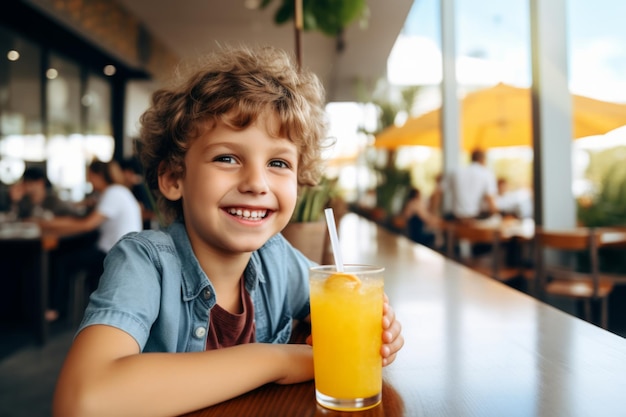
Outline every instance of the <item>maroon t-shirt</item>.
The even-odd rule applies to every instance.
[[[223,309],[217,304],[211,309],[206,347],[207,350],[214,349],[255,342],[254,307],[250,296],[244,286],[244,280],[240,279],[240,291],[243,308],[242,312],[238,314],[233,314]]]

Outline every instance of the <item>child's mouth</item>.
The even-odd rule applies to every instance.
[[[246,220],[255,221],[261,220],[267,216],[267,210],[254,210],[242,208],[230,208],[226,210],[232,215]]]

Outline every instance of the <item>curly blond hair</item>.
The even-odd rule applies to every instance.
[[[310,72],[296,68],[290,56],[285,51],[267,46],[254,49],[242,46],[236,48],[224,47],[206,57],[205,61],[188,76],[169,88],[160,89],[153,94],[151,107],[141,116],[139,155],[145,170],[145,178],[149,187],[154,193],[165,224],[182,217],[182,201],[171,201],[162,196],[158,188],[158,176],[168,171],[183,178],[185,174],[184,157],[192,142],[208,129],[212,129],[219,122],[237,130],[244,129],[253,124],[263,112],[272,111],[279,119],[279,130],[269,134],[286,137],[297,145],[299,157],[297,178],[299,186],[314,186],[321,176],[321,153],[327,130],[324,108],[324,90],[317,76]]]

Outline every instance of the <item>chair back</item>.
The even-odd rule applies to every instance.
[[[467,223],[461,223],[454,226],[453,230],[457,240],[466,240],[473,244],[493,244],[495,241],[500,240],[500,234],[498,229],[478,226]]]
[[[594,298],[598,296],[599,280],[599,267],[598,248],[600,236],[599,232],[593,228],[578,228],[570,230],[547,230],[541,227],[536,227],[535,232],[535,242],[537,254],[536,259],[539,287],[544,288],[547,281],[548,274],[553,274],[559,278],[575,280],[591,280]],[[551,249],[564,253],[572,253],[587,254],[589,259],[589,271],[576,271],[573,267],[569,268],[561,266],[556,266],[554,262],[546,262],[545,249]]]
[[[471,246],[480,244],[487,245],[491,248],[489,255],[490,271],[487,273],[493,277],[498,277],[499,273],[502,254],[501,251],[501,233],[499,229],[481,226],[467,222],[459,222],[457,223],[449,223],[446,225],[447,239],[447,255],[452,259],[468,264],[467,260],[461,254],[457,255],[457,247],[460,242],[465,241]]]

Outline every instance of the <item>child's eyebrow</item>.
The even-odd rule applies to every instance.
[[[289,142],[280,144],[275,147],[275,152],[279,154],[287,154],[292,155],[295,157],[297,157],[299,153],[299,149],[297,145],[290,141]]]
[[[239,140],[235,141],[225,141],[213,142],[209,141],[202,146],[200,152],[207,152],[217,148],[227,148],[236,151],[240,148],[250,146],[250,141],[242,141]],[[288,153],[297,156],[299,152],[298,146],[290,140],[285,138],[276,138],[275,144],[272,148],[273,152],[278,153]]]

